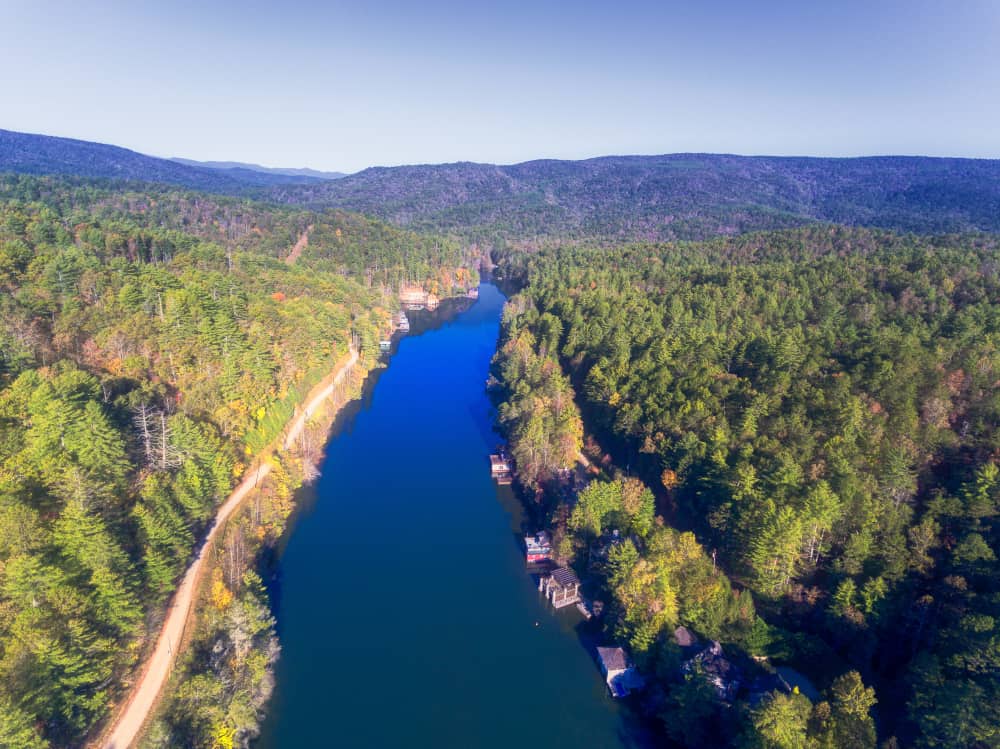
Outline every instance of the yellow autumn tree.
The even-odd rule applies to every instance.
[[[223,724],[215,727],[212,732],[212,749],[234,749],[235,743],[235,729],[227,725]]]
[[[211,597],[213,605],[220,611],[225,611],[231,604],[233,600],[233,594],[224,583],[223,578],[223,574],[221,568],[216,567],[213,571],[212,576]]]

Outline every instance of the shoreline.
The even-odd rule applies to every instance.
[[[270,457],[276,453],[287,451],[300,437],[308,420],[333,393],[359,360],[358,351],[351,349],[346,361],[341,361],[336,368],[314,387],[304,401],[304,405],[282,432],[263,450],[259,453],[238,484],[219,508],[192,560],[171,597],[153,649],[139,671],[128,696],[112,714],[112,718],[102,731],[84,745],[95,749],[128,749],[140,739],[160,704],[174,666],[182,653],[192,632],[196,606],[204,578],[203,571],[214,542],[229,521],[271,472]],[[136,709],[138,714],[130,715]]]

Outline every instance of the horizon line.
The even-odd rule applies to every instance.
[[[885,158],[900,159],[932,159],[966,161],[1000,161],[1000,156],[970,156],[936,155],[921,153],[870,153],[832,156],[828,155],[756,153],[743,153],[732,151],[670,151],[639,153],[606,153],[575,158],[541,156],[513,162],[496,162],[471,159],[460,159],[448,161],[418,161],[389,164],[374,163],[353,171],[348,171],[341,168],[324,168],[306,165],[302,166],[272,165],[253,159],[215,157],[208,159],[197,159],[186,156],[165,156],[110,142],[49,133],[12,130],[0,127],[0,132],[57,139],[121,149],[143,156],[179,163],[178,159],[202,163],[229,162],[266,169],[307,170],[319,172],[338,172],[345,176],[352,176],[371,169],[390,169],[406,167],[421,167],[467,165],[502,167],[512,167],[541,162],[576,163],[608,159],[647,158],[691,156],[709,156],[754,159],[856,160]],[[207,169],[218,167],[198,166]]]

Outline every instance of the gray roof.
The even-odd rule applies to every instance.
[[[627,660],[624,651],[621,647],[597,647],[598,656],[607,671],[624,670],[627,668]]]
[[[551,575],[554,581],[561,587],[567,587],[575,585],[579,585],[579,581],[574,571],[567,567],[560,567],[552,572]]]

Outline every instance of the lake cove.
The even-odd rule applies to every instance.
[[[330,441],[314,494],[295,518],[277,561],[274,605],[283,650],[276,671],[277,684],[256,748],[363,747],[509,748],[527,745],[569,749],[644,746],[627,707],[609,698],[597,667],[577,635],[577,611],[552,612],[526,572],[520,543],[520,508],[508,487],[497,488],[490,478],[488,456],[500,439],[493,431],[485,384],[496,343],[504,298],[494,285],[484,284],[477,302],[448,321],[405,338],[359,410]]]

